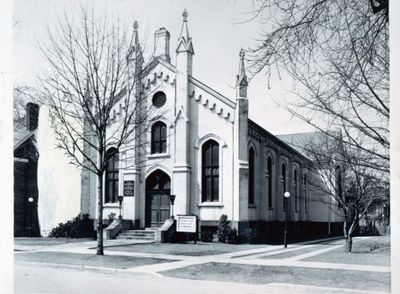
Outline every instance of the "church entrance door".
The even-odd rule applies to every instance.
[[[170,177],[164,172],[160,170],[157,170],[147,177],[146,182],[146,196],[145,227],[160,227],[170,216]]]

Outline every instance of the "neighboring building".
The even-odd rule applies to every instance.
[[[68,221],[80,213],[80,170],[69,163],[63,151],[56,148],[57,142],[49,118],[46,106],[39,107],[36,103],[28,102],[24,111],[20,111],[20,118],[14,118],[14,237],[47,236],[52,229],[62,222]]]
[[[341,222],[340,217],[333,216],[329,207],[318,201],[311,202],[311,193],[320,193],[309,188],[309,181],[317,180],[311,173],[312,162],[298,151],[248,118],[249,105],[255,97],[247,97],[248,82],[245,71],[244,52],[241,52],[236,87],[236,97],[226,97],[206,85],[192,75],[194,64],[194,42],[189,34],[186,12],[184,13],[182,27],[176,50],[176,64],[171,63],[169,32],[164,27],[155,32],[155,45],[154,56],[140,72],[141,87],[138,92],[145,97],[149,107],[154,107],[153,116],[161,118],[155,121],[147,135],[134,144],[144,147],[135,153],[135,149],[128,145],[116,150],[114,146],[109,147],[108,169],[105,176],[104,219],[112,213],[119,214],[118,196],[122,196],[125,188],[133,189],[134,196],[124,197],[122,211],[123,219],[130,220],[135,228],[159,228],[171,215],[170,195],[175,195],[174,215],[198,215],[201,230],[215,230],[222,214],[227,215],[232,227],[236,228],[240,235],[256,234],[261,241],[273,242],[281,240],[286,208],[283,195],[286,190],[291,193],[288,214],[290,236],[298,238],[329,234],[331,226]],[[97,202],[96,176],[84,170],[82,176],[81,213],[89,213],[91,218],[96,218]],[[121,104],[114,116],[124,115]],[[136,158],[135,162],[130,162],[129,158]],[[330,196],[320,195],[321,198]]]
[[[39,155],[36,146],[37,131],[38,125],[39,105],[29,102],[26,107],[26,113],[25,117],[14,122],[14,237],[31,236],[40,236],[37,208],[38,198],[37,171]]]

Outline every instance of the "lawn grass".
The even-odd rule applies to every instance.
[[[370,265],[390,266],[390,238],[386,236],[380,236],[367,239],[359,238],[355,238],[356,242],[353,243],[353,247],[352,252],[345,252],[344,246],[325,253],[320,254],[309,258],[303,259],[303,261],[316,261],[320,262],[343,263],[353,264]]]
[[[244,265],[224,263],[216,263],[212,262],[203,264],[195,265],[173,270],[161,272],[163,275],[171,277],[201,280],[228,281],[242,283],[260,284],[277,283],[284,283],[339,288],[347,288],[363,290],[369,290],[390,291],[390,273],[383,273],[347,270],[320,269],[297,267]]]
[[[93,239],[89,238],[49,238],[45,237],[47,238],[15,238],[14,241],[14,245],[31,246],[45,246],[58,245],[71,243],[75,243],[89,241],[93,241]]]
[[[15,261],[24,261],[45,263],[60,264],[83,266],[93,266],[100,267],[124,269],[138,266],[162,263],[167,262],[172,262],[175,260],[169,260],[152,258],[132,257],[125,256],[105,255],[102,256],[93,254],[65,253],[67,252],[37,252],[33,253],[21,253],[15,254]]]
[[[185,255],[183,256],[197,256],[216,255],[220,254],[240,251],[260,248],[270,246],[268,245],[256,245],[242,244],[238,245],[221,243],[213,243],[199,242],[196,244],[191,243],[189,244],[178,243],[178,244],[165,243],[137,244],[120,246],[110,247],[106,249],[110,251],[131,252],[149,253],[158,254]]]

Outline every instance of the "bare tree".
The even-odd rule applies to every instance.
[[[111,145],[114,151],[129,146],[134,149],[138,144],[138,139],[147,128],[149,111],[140,95],[140,84],[138,80],[138,75],[143,63],[143,59],[137,32],[138,26],[135,21],[133,30],[125,30],[118,20],[113,20],[111,24],[106,17],[96,19],[93,12],[82,9],[78,21],[66,16],[59,21],[58,26],[48,31],[48,43],[41,46],[41,50],[50,65],[50,71],[40,78],[44,103],[49,107],[52,126],[58,142],[58,148],[63,149],[74,165],[88,170],[97,176],[97,255],[103,255],[103,182],[108,157],[113,155],[106,151]]]
[[[25,112],[26,104],[31,101],[32,102],[37,102],[34,96],[34,91],[35,90],[30,87],[21,85],[16,85],[13,90],[13,115],[14,127],[18,127],[20,121],[24,119],[25,115]]]
[[[358,163],[362,166],[372,168],[388,174],[389,170],[389,63],[388,0],[368,0],[358,1],[336,0],[263,0],[254,2],[254,18],[259,18],[272,27],[263,34],[261,40],[255,48],[249,50],[250,60],[250,69],[254,75],[265,70],[269,82],[271,75],[288,76],[294,81],[293,92],[299,99],[288,104],[278,103],[295,116],[310,124],[333,139],[342,141],[350,149],[356,148],[363,160]],[[338,127],[344,131],[340,137],[336,137],[337,133],[328,131]]]
[[[384,172],[379,171],[373,168],[367,167],[363,164],[365,153],[358,148],[353,148],[339,140],[335,140],[321,133],[317,133],[311,140],[307,141],[303,147],[306,154],[313,162],[312,168],[318,179],[309,182],[309,187],[317,192],[312,194],[318,199],[311,199],[311,201],[322,201],[329,206],[332,211],[344,216],[343,228],[343,232],[346,242],[346,249],[349,253],[352,249],[352,236],[360,220],[368,211],[371,206],[381,203],[386,203],[389,197],[389,181]],[[320,195],[329,195],[329,198],[318,196]],[[340,133],[334,136],[340,137]]]

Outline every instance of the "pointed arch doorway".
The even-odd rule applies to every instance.
[[[164,172],[160,170],[156,170],[147,177],[146,182],[146,189],[145,222],[145,227],[160,227],[164,223],[166,219],[170,218],[170,193],[171,181],[169,176]]]

